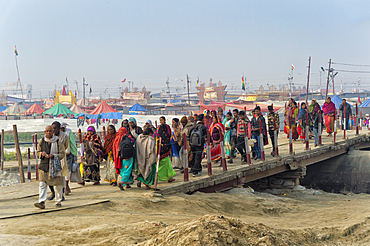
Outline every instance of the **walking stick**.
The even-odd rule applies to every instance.
[[[39,180],[38,165],[38,158],[37,153],[35,157],[36,157],[36,166],[35,164],[36,172],[36,180]],[[37,145],[37,134],[35,134],[34,136],[35,142],[36,147]],[[37,150],[37,147],[36,148]]]
[[[249,166],[251,163],[251,158],[250,153],[249,140],[247,133],[247,129],[245,124],[244,122],[245,136],[245,147],[246,151],[247,163]],[[250,124],[250,123],[248,123],[248,130],[249,132]]]
[[[184,170],[184,182],[185,182],[189,181],[188,164],[188,158],[187,141],[186,135],[184,132],[183,136],[184,140],[184,150],[185,154],[184,152],[185,157]]]
[[[343,108],[344,112],[343,113],[344,121],[343,125],[344,129],[344,135],[343,139],[346,139],[346,115],[345,104]]]
[[[156,170],[155,179],[154,186],[154,190],[158,189],[157,188],[158,176],[159,164],[160,158],[161,142],[161,136],[159,139],[159,145],[157,151],[157,157]]]
[[[278,132],[277,132],[278,130],[276,128],[276,120],[274,116],[273,120],[274,130],[274,141],[275,149],[275,153],[274,153],[277,158],[279,156],[278,145]]]
[[[359,124],[358,115],[358,106],[356,102],[356,116],[355,120],[356,128],[356,135],[359,135],[359,129],[358,122]]]
[[[304,149],[309,150],[309,123],[308,112],[306,112],[306,120],[305,135],[305,140],[306,148]]]
[[[27,178],[30,180],[31,180],[31,165],[30,158],[31,160],[30,152],[30,148],[28,148],[28,164],[27,168],[28,174]]]
[[[319,110],[319,118],[318,133],[318,145],[321,146],[322,144],[322,112],[323,111]]]
[[[207,131],[207,163],[208,175],[211,176],[212,174],[211,158],[211,152],[210,139],[210,135],[208,129]]]
[[[265,161],[264,143],[263,138],[262,127],[261,120],[259,120],[260,136],[260,142],[259,140],[260,144],[261,158],[261,160]]]
[[[226,157],[224,145],[224,136],[223,136],[220,143],[221,153],[221,162],[223,169],[223,171],[227,171]]]

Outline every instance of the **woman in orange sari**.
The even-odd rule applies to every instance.
[[[324,113],[325,120],[325,124],[328,135],[327,137],[329,137],[331,136],[333,131],[334,131],[334,127],[335,111],[336,111],[335,104],[332,102],[330,97],[329,96],[326,100],[326,101],[322,107],[322,109]]]
[[[225,132],[225,128],[223,124],[221,123],[220,118],[217,114],[212,117],[212,123],[210,127],[210,133],[211,141],[213,146],[211,149],[211,160],[216,162],[220,160],[222,158],[220,142],[223,141]]]

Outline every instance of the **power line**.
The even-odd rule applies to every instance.
[[[341,70],[335,69],[335,71],[345,72],[358,73],[370,73],[370,71],[359,71],[345,70]]]
[[[363,65],[357,64],[343,63],[332,62],[332,64],[344,65],[351,66],[357,66],[366,67],[370,67],[370,65]]]

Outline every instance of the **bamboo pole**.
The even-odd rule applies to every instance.
[[[23,166],[22,157],[19,145],[18,134],[17,129],[17,125],[13,125],[14,138],[16,150],[17,156],[18,154],[18,158],[19,170],[21,183],[23,183],[25,182]]]
[[[1,169],[3,172],[4,164],[4,129],[2,129],[1,132]]]

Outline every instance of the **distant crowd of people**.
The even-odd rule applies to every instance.
[[[91,182],[95,185],[99,185],[101,180],[100,165],[106,159],[106,168],[104,180],[123,190],[129,189],[136,179],[137,185],[149,190],[154,183],[158,161],[158,181],[166,181],[170,183],[175,181],[176,169],[183,171],[186,160],[194,178],[202,175],[202,159],[206,156],[207,142],[208,135],[211,161],[218,164],[222,157],[221,142],[224,147],[225,155],[229,163],[233,163],[237,153],[241,154],[242,164],[247,164],[247,153],[250,147],[246,145],[246,137],[251,140],[252,159],[261,159],[261,145],[267,145],[269,135],[272,145],[271,155],[274,156],[276,146],[275,139],[278,135],[280,124],[279,114],[275,112],[272,105],[268,106],[267,123],[258,105],[253,109],[251,120],[244,111],[236,109],[225,114],[221,108],[217,110],[205,110],[202,114],[185,116],[180,119],[173,118],[170,126],[163,115],[159,119],[159,125],[154,125],[148,119],[143,127],[138,126],[134,116],[122,121],[121,127],[117,130],[114,125],[108,125],[103,144],[93,125],[89,126],[86,133],[83,137],[82,170],[77,161],[77,149],[74,135],[66,123],[56,121],[45,129],[45,134],[38,143],[37,154],[40,159],[39,172],[39,202],[34,205],[41,209],[45,208],[45,199],[56,200],[56,206],[60,207],[61,203],[70,192],[69,182],[75,182],[83,185],[87,182]],[[329,96],[322,108],[314,99],[308,107],[305,103],[301,103],[300,108],[293,98],[289,99],[284,116],[284,131],[289,138],[289,131],[292,130],[292,139],[299,139],[303,141],[306,137],[306,125],[308,125],[310,137],[315,137],[314,145],[318,146],[318,133],[320,123],[323,129],[325,125],[329,137],[334,132],[334,124],[335,106]],[[345,112],[346,123],[342,122],[348,130],[353,124],[351,107],[344,99],[340,109],[343,118]],[[47,185],[51,191],[51,196],[47,198]]]

